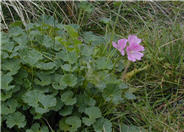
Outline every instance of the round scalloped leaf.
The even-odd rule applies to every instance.
[[[73,87],[77,84],[77,80],[76,76],[75,76],[72,74],[66,74],[62,76],[61,80],[61,84],[68,86]]]
[[[115,104],[117,104],[121,102],[123,100],[121,96],[121,89],[119,89],[119,86],[115,84],[107,84],[105,89],[104,89],[102,94],[105,100],[107,101],[111,101]]]
[[[53,47],[54,43],[54,39],[53,41],[48,35],[44,35],[42,45],[46,47],[46,48],[50,48]]]
[[[67,124],[71,126],[70,129],[71,132],[76,132],[79,127],[81,127],[81,121],[79,117],[77,116],[69,116],[71,117],[67,117],[65,121],[66,123]]]
[[[19,112],[14,112],[16,113],[9,114],[6,118],[6,123],[9,128],[11,128],[15,126],[18,126],[18,128],[23,128],[26,124],[25,116],[21,113]]]
[[[73,29],[73,27],[69,25],[65,25],[64,28],[67,32],[71,38],[78,38],[78,33],[75,29],[74,27]]]
[[[82,121],[86,126],[91,126],[96,120],[97,119],[86,118],[88,117],[84,117],[83,116]]]
[[[71,114],[72,114],[73,106],[66,106],[60,110],[59,114],[63,116],[67,116]]]
[[[66,118],[61,118],[61,120],[59,122],[59,129],[65,131],[63,132],[68,132],[70,129],[70,125],[66,124],[65,119]]]
[[[53,88],[57,90],[64,90],[66,87],[66,85],[63,85],[59,83],[55,82],[53,82],[52,85]]]
[[[97,120],[93,125],[93,127],[95,131],[96,132],[104,132],[102,131],[108,132],[112,132],[112,124],[109,120],[102,117],[103,118],[97,119]]]
[[[37,123],[34,123],[31,127],[31,128],[26,130],[26,132],[49,132],[49,130],[47,126],[41,126]]]
[[[92,106],[85,109],[85,114],[89,116],[90,119],[94,119],[98,118],[102,116],[101,112],[99,108],[95,106]]]
[[[37,73],[37,75],[39,79],[35,78],[34,80],[35,84],[42,86],[47,86],[51,84],[52,82],[52,76],[47,73],[41,72],[43,73]]]
[[[20,56],[24,63],[28,64],[32,66],[36,64],[39,60],[43,59],[42,54],[38,51],[34,49],[26,49],[26,48],[20,51]]]
[[[12,99],[10,100],[9,100],[6,102],[2,102],[1,106],[2,104],[1,109],[1,114],[3,115],[7,115],[11,113],[13,113],[17,110],[16,109],[19,105],[16,100]]]
[[[70,64],[65,64],[60,67],[65,71],[66,71],[70,72],[72,67],[71,66]]]
[[[9,71],[9,74],[14,75],[17,73],[20,68],[20,60],[16,59],[6,59],[6,60],[2,62],[2,69],[5,71]]]
[[[8,35],[9,35],[9,34],[2,32],[1,33],[1,46],[3,47],[1,47],[3,51],[13,52],[12,51],[15,45],[15,43],[11,42]]]
[[[76,97],[73,98],[73,94],[74,95],[72,91],[68,91],[64,92],[61,96],[61,99],[64,103],[66,105],[74,105],[76,102]]]
[[[111,70],[113,67],[113,65],[111,61],[109,61],[111,60],[106,58],[106,57],[102,57],[96,60],[96,66],[98,70],[102,70],[107,69]]]
[[[14,87],[15,86],[11,85],[10,84],[13,79],[13,77],[11,75],[7,74],[3,74],[1,80],[1,88],[7,91],[8,91],[14,88]]]
[[[70,62],[68,63],[73,64],[77,62],[78,56],[76,52],[74,51],[70,52],[62,51],[56,54],[56,56],[57,59],[60,59],[66,62]]]
[[[56,67],[55,63],[53,62],[43,63],[45,62],[39,62],[36,64],[36,68],[43,70],[51,70],[55,67]]]
[[[133,93],[129,92],[125,92],[125,98],[131,100],[137,99],[136,98],[136,97]]]
[[[33,91],[28,91],[28,92],[24,94],[23,99],[25,103],[26,103],[30,106],[34,107],[36,112],[39,113],[43,114],[44,113],[48,112],[50,107],[56,106],[56,98],[51,95],[46,95],[40,91],[36,90],[31,90]]]

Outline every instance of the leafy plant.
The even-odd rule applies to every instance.
[[[110,120],[111,114],[104,114],[109,109],[103,109],[122,103],[123,98],[129,97],[125,94],[128,89],[127,85],[122,82],[119,78],[117,72],[114,74],[113,70],[114,64],[113,60],[108,59],[105,55],[101,56],[98,51],[98,47],[104,47],[103,43],[93,44],[91,42],[87,41],[78,32],[78,25],[63,25],[50,18],[46,20],[44,15],[41,20],[36,23],[30,23],[25,27],[20,23],[12,23],[8,32],[1,32],[2,36],[2,92],[1,96],[2,100],[2,130],[17,130],[21,129],[27,132],[38,131],[48,131],[52,128],[58,131],[70,131],[70,132],[86,130],[92,130],[99,132],[105,130],[108,132],[112,132],[112,124]],[[52,125],[47,127],[48,123]],[[46,118],[48,121],[44,122]]]

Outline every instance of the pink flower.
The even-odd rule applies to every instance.
[[[117,44],[114,42],[112,42],[113,47],[117,49],[121,52],[122,56],[126,55],[125,54],[124,49],[126,46],[126,44],[128,40],[126,39],[120,39],[119,41],[118,39],[118,44]]]
[[[141,56],[142,57],[145,55],[139,51],[144,51],[144,47],[140,45],[140,44],[142,40],[140,39],[135,35],[129,35],[128,37],[128,41],[127,39],[122,39],[118,40],[118,44],[117,44],[114,42],[112,42],[113,47],[119,50],[124,57],[125,54],[124,49],[126,46],[127,41],[129,44],[126,49],[127,54],[128,56],[128,60],[133,61],[131,62],[135,62],[137,60],[141,60]]]
[[[141,60],[141,56],[142,57],[145,55],[139,51],[144,51],[144,47],[140,45],[141,39],[140,39],[135,35],[129,35],[128,38],[129,45],[126,49],[128,57],[128,61],[129,60],[133,62],[135,62],[137,60]]]

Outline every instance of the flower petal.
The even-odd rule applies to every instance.
[[[133,44],[129,47],[131,47],[131,50],[138,51],[144,51],[144,47],[142,45],[138,44]]]
[[[130,45],[133,44],[140,44],[142,40],[140,39],[135,35],[129,35],[128,37],[128,41]]]
[[[128,60],[129,60],[133,62],[137,61],[136,60],[131,54],[128,54]]]
[[[123,50],[120,51],[123,57],[125,54],[124,50]]]
[[[128,59],[131,61],[135,62],[137,60],[141,60],[141,56],[142,57],[145,55],[143,53],[135,51],[131,52],[129,52],[128,55]]]
[[[126,39],[122,39],[118,40],[118,45],[121,49],[121,50],[125,48],[126,46],[126,44],[128,40]]]
[[[113,47],[117,49],[118,47],[118,45],[114,42],[112,42]]]
[[[132,55],[135,59],[140,60],[142,59],[140,58],[144,56],[144,54],[140,52],[134,52]]]

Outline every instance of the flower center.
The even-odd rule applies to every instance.
[[[130,52],[131,54],[135,53],[135,51],[131,50]]]

